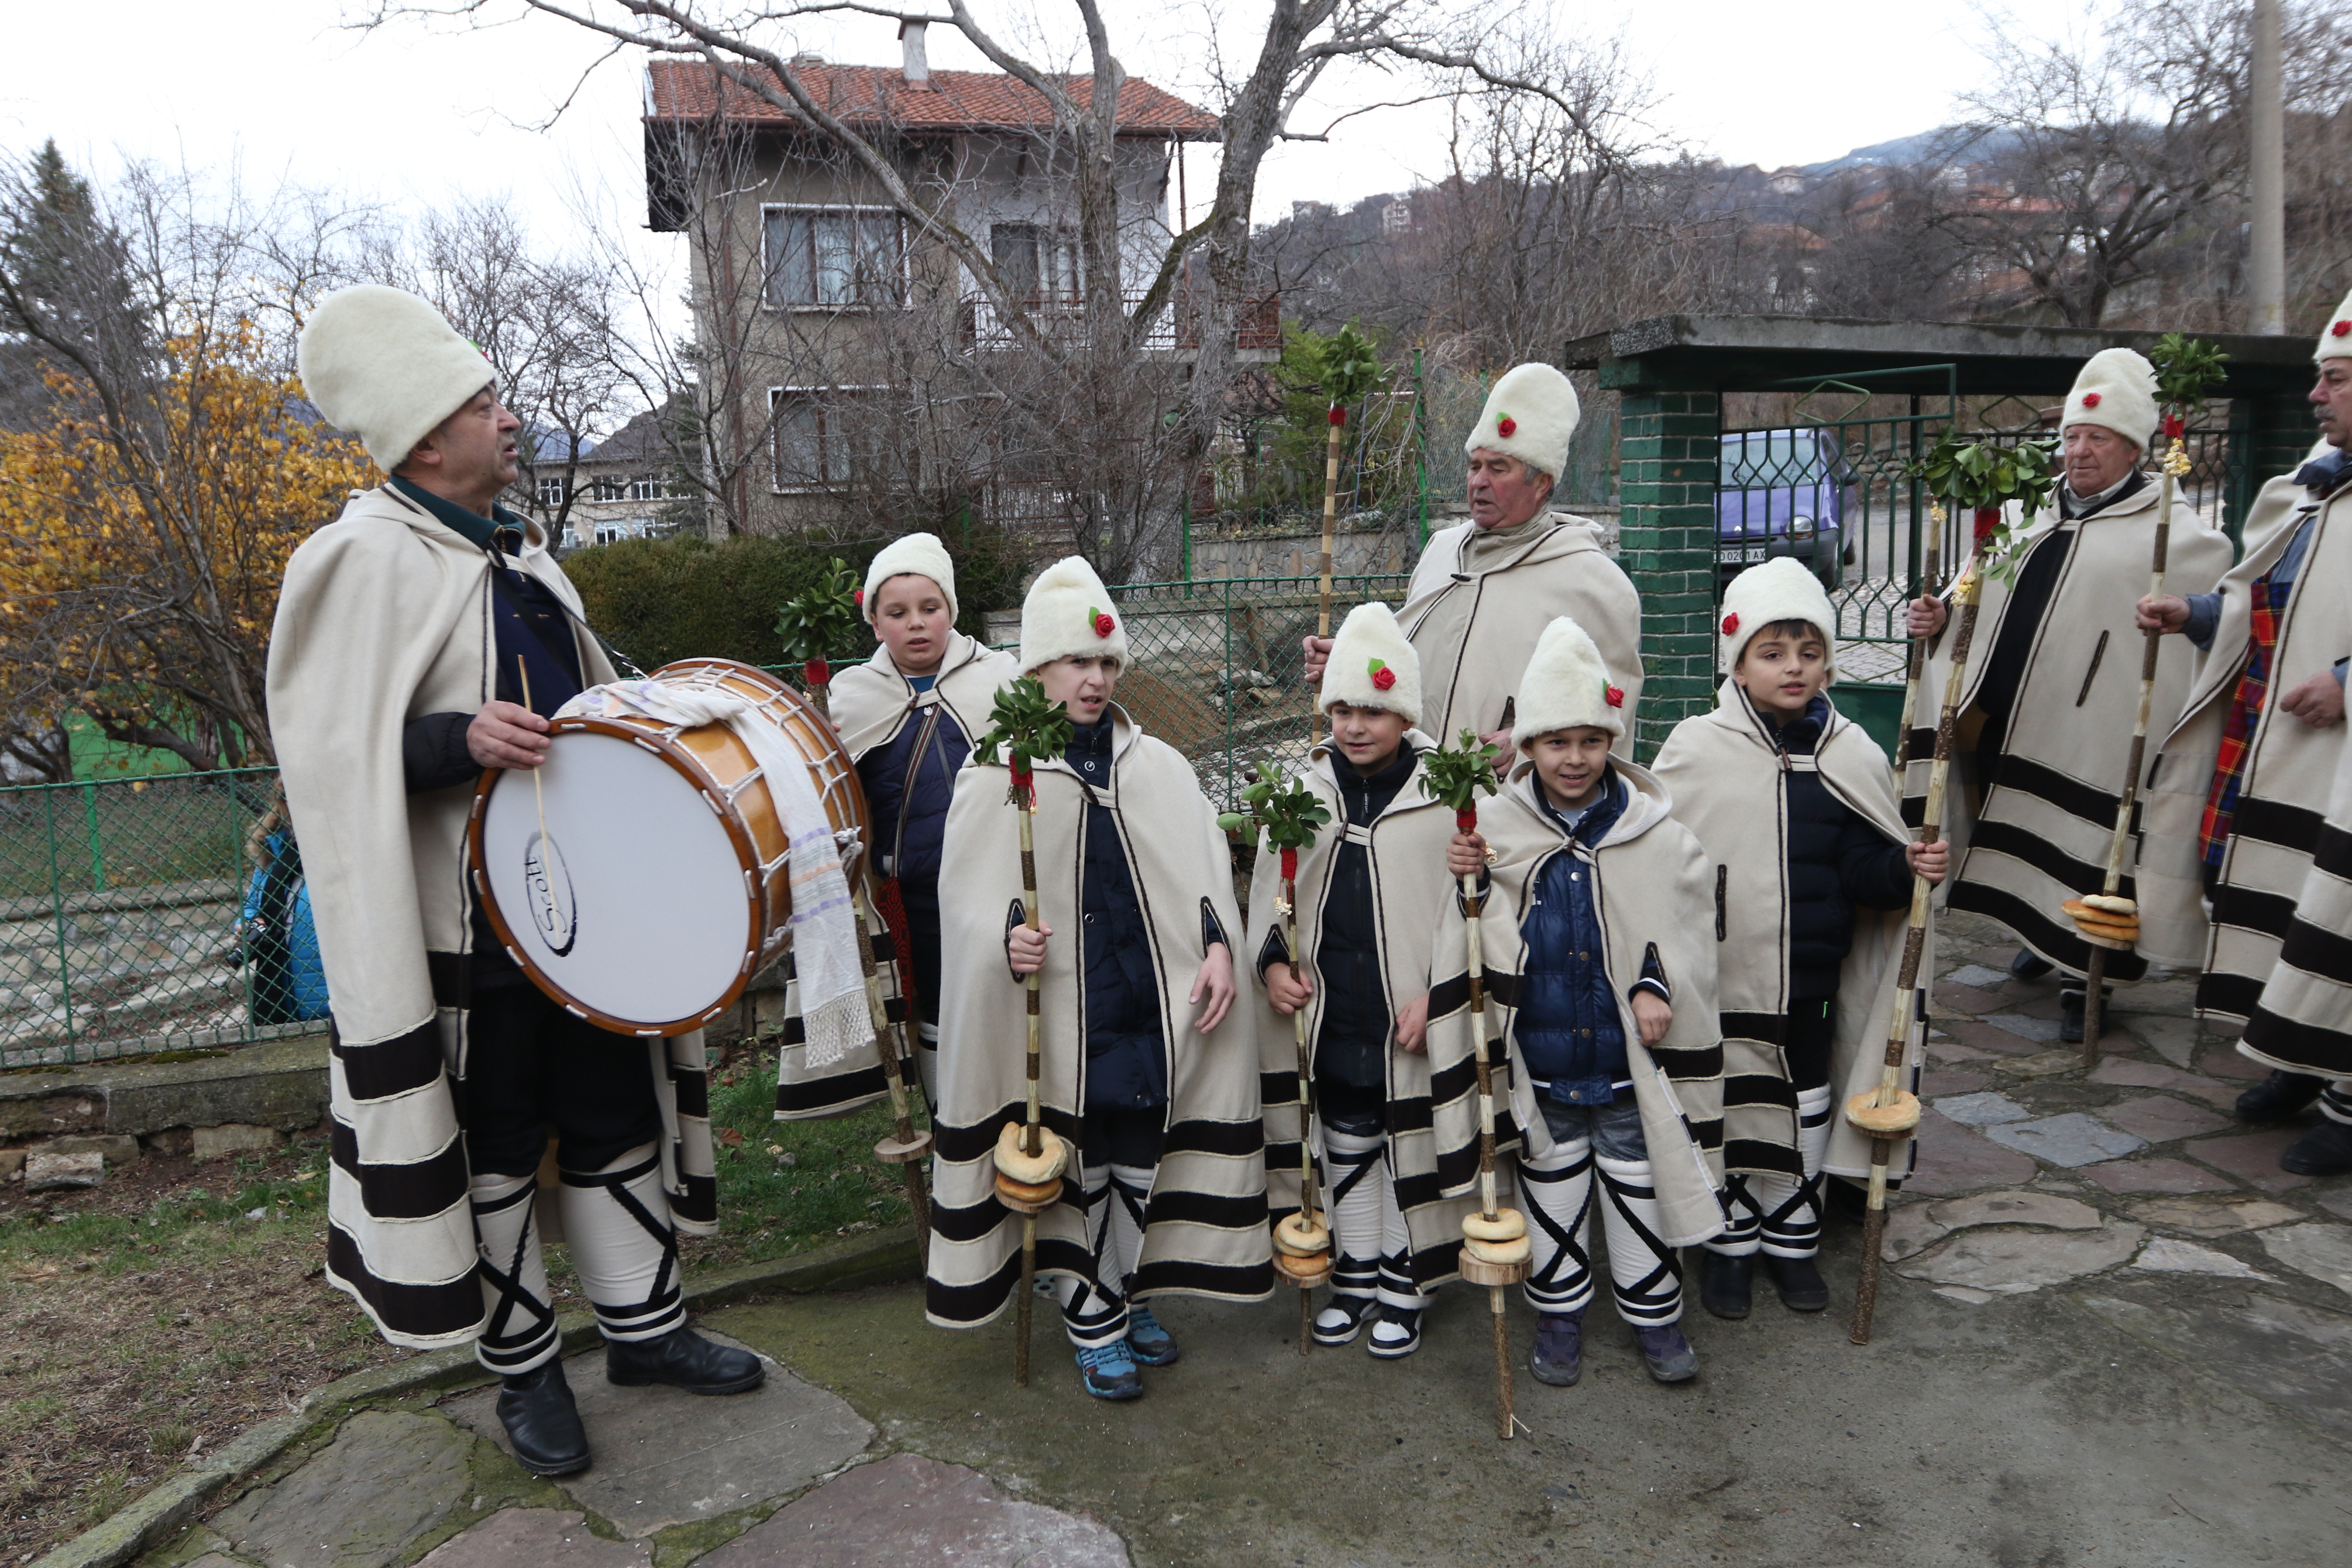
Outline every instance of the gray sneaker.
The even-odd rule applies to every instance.
[[[1580,1376],[1581,1310],[1571,1314],[1539,1314],[1535,1342],[1529,1356],[1529,1371],[1539,1382],[1555,1386],[1575,1385]]]
[[[1636,1340],[1654,1381],[1669,1384],[1691,1380],[1696,1376],[1698,1368],[1696,1352],[1677,1325],[1636,1329]]]

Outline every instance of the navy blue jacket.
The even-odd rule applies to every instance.
[[[856,763],[870,809],[878,871],[897,879],[908,928],[919,1016],[925,1023],[937,1023],[941,970],[939,879],[948,811],[952,800],[955,775],[971,751],[970,740],[951,710],[943,703],[913,712],[887,745],[871,748]]]
[[[1909,907],[1913,883],[1906,852],[1835,796],[1817,771],[1803,769],[1785,773],[1790,994],[1792,1003],[1833,997],[1838,992],[1841,967],[1851,947],[1855,905],[1882,910]],[[1830,717],[1830,699],[1817,695],[1804,715],[1778,727],[1766,723],[1786,755],[1811,754]]]
[[[1527,945],[1514,1031],[1530,1078],[1549,1083],[1549,1097],[1562,1103],[1600,1106],[1614,1100],[1614,1086],[1628,1080],[1630,1067],[1618,998],[1607,969],[1601,926],[1594,899],[1591,864],[1570,848],[1547,859],[1519,925]],[[1567,831],[1572,845],[1590,847],[1603,837],[1626,809],[1628,787],[1612,768],[1604,780],[1603,794]],[[1649,989],[1664,1000],[1671,997],[1652,950],[1633,990]],[[1567,823],[1536,784],[1536,799],[1558,824]]]

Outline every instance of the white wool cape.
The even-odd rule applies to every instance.
[[[1409,725],[1418,724],[1422,707],[1420,659],[1387,605],[1374,601],[1351,609],[1338,631],[1316,698],[1317,711],[1328,714],[1333,702],[1381,710],[1402,716]],[[1393,679],[1387,689],[1381,689],[1372,663],[1377,660]]]
[[[1215,1033],[1198,1033],[1187,998],[1204,957],[1202,912],[1212,911],[1231,942],[1240,939],[1228,843],[1187,761],[1115,707],[1111,784],[1098,795],[1113,816],[1142,907],[1160,995],[1170,1090],[1164,1149],[1152,1184],[1133,1298],[1182,1294],[1255,1300],[1273,1289],[1256,1045],[1243,996]],[[980,1327],[1007,1307],[1018,1284],[1022,1222],[994,1196],[992,1151],[1002,1127],[1024,1116],[1025,987],[1010,973],[1003,939],[1024,900],[1016,808],[1007,803],[1011,772],[972,759],[958,777],[940,881],[943,973],[926,1314],[940,1327]],[[1042,918],[1053,931],[1041,979],[1041,1100],[1045,1125],[1075,1142],[1085,1098],[1080,903],[1089,787],[1059,755],[1035,763],[1034,847]],[[1037,1222],[1039,1270],[1091,1279],[1092,1265],[1074,1185]]]
[[[2063,532],[2072,542],[2038,626],[2004,736],[2000,779],[1975,803],[1964,784],[1979,786],[1973,743],[1982,718],[1970,712],[2010,616],[2011,582],[1985,581],[1962,689],[1951,784],[1945,795],[1944,832],[1952,847],[1952,869],[1939,903],[1998,919],[2041,956],[2074,974],[2084,973],[2090,952],[2059,906],[2101,888],[2137,711],[2145,641],[2133,621],[2134,605],[2147,591],[2161,482],[2153,478],[2146,488],[2084,520],[2060,521],[2054,495],[2023,535],[2025,552]],[[2194,965],[2201,962],[2206,929],[2194,870],[2194,821],[2187,863],[2150,839],[2127,847],[2122,890],[2142,905],[2139,952],[2108,953],[2107,974],[2136,981],[2150,960]],[[2168,534],[2167,591],[2187,594],[2210,590],[2230,564],[2228,538],[2177,494]],[[1957,638],[1949,622],[1934,645],[1914,718],[1905,791],[1915,816],[1925,805],[1937,716]],[[2149,719],[2149,753],[2181,711],[2189,686],[2193,650],[2182,637],[2161,642]],[[2143,828],[2154,832],[2154,806],[2143,802]]]
[[[1374,925],[1389,1016],[1428,992],[1436,927],[1455,885],[1444,864],[1454,830],[1453,814],[1423,792],[1419,766],[1370,827],[1349,827],[1335,769],[1349,765],[1328,741],[1312,752],[1304,782],[1333,814],[1313,845],[1299,852],[1297,880],[1297,942],[1313,989],[1306,1013],[1310,1053],[1321,1031],[1328,990],[1315,959],[1321,945],[1325,910],[1339,846],[1349,834],[1361,837],[1373,885]],[[1462,1217],[1476,1206],[1476,1199],[1442,1194],[1437,1173],[1429,1057],[1396,1048],[1392,1033],[1388,1053],[1387,1123],[1398,1203],[1408,1225],[1413,1280],[1424,1289],[1457,1274]],[[1262,963],[1271,941],[1277,952],[1289,951],[1276,907],[1280,892],[1279,853],[1260,842],[1254,870],[1244,963],[1249,1008],[1256,1032],[1265,1109],[1269,1212],[1276,1219],[1298,1208],[1299,1133],[1296,1025],[1273,1008],[1262,984]],[[1408,730],[1403,743],[1418,752],[1433,748],[1431,737]]]
[[[2279,709],[2284,693],[2352,653],[2352,486],[2316,502],[2284,476],[2266,483],[2246,518],[2244,557],[2221,578],[2222,607],[2212,646],[2196,660],[2186,700],[2152,773],[2144,816],[2143,861],[2167,866],[2179,884],[2196,887],[2199,829],[2235,687],[2252,644],[2251,584],[2270,573],[2305,517],[2315,515],[2312,538],[2283,613],[2265,705],[2252,731],[2231,832],[2211,901],[2211,925],[2205,932],[2179,921],[2158,931],[2144,909],[2142,947],[2150,956],[2203,967],[2196,1003],[2201,1013],[2228,1027],[2251,1017],[2279,954],[2319,836],[2347,730],[2342,721],[2316,729]],[[2201,944],[2184,943],[2182,934],[2202,936]]]
[[[1630,758],[1643,672],[1640,659],[1641,603],[1630,578],[1604,552],[1597,526],[1587,520],[1553,512],[1550,526],[1529,529],[1527,542],[1482,571],[1463,571],[1461,559],[1476,525],[1466,522],[1432,535],[1416,565],[1398,619],[1421,659],[1423,713],[1419,727],[1451,746],[1465,726],[1483,735],[1503,728],[1507,705],[1516,714],[1516,693],[1539,636],[1553,618],[1570,616],[1591,636],[1624,696],[1624,732],[1612,751]]]
[[[830,716],[853,763],[895,742],[907,727],[959,727],[968,742],[975,742],[990,729],[989,715],[998,691],[1019,675],[1013,658],[952,631],[930,691],[917,692],[883,647],[867,660],[835,672],[829,687]],[[823,1068],[809,1066],[796,979],[788,952],[783,962],[782,1024],[778,1054],[778,1120],[798,1120],[844,1115],[886,1096],[887,1084],[879,1061],[853,1056]],[[879,911],[869,910],[869,925],[885,984],[885,1010],[892,1022],[905,1026],[908,1044],[920,1050],[906,1000],[912,976],[900,974],[896,950]],[[881,858],[896,858],[896,845],[867,846],[860,860],[861,879],[881,876]],[[919,735],[926,752],[934,742]]]
[[[1520,1055],[1512,1025],[1526,952],[1520,917],[1546,864],[1561,853],[1574,854],[1591,874],[1661,1217],[1660,1238],[1669,1246],[1696,1245],[1723,1230],[1723,1056],[1717,1001],[1710,871],[1696,837],[1671,817],[1667,792],[1647,770],[1617,761],[1611,766],[1628,787],[1627,805],[1597,847],[1574,847],[1533,799],[1538,781],[1523,763],[1499,795],[1480,800],[1478,830],[1495,854],[1481,922],[1481,952],[1487,983],[1486,1032],[1507,1041],[1507,1070],[1496,1079],[1496,1147],[1546,1155],[1555,1147]],[[1430,1045],[1438,1164],[1444,1191],[1458,1194],[1475,1190],[1479,1139],[1473,1016],[1467,1005],[1466,923],[1459,898],[1446,900],[1433,959]],[[1658,1047],[1643,1046],[1627,994],[1654,943],[1672,994],[1673,1024]]]
[[[932,533],[917,531],[901,536],[887,545],[873,558],[863,588],[862,611],[869,626],[875,621],[878,591],[890,578],[907,574],[929,578],[942,592],[950,623],[959,616],[953,566],[942,542]]]
[[[492,599],[488,555],[388,487],[355,493],[338,520],[306,539],[289,562],[274,625],[267,676],[272,731],[289,812],[299,837],[333,1013],[329,1089],[338,1151],[330,1175],[327,1279],[358,1299],[393,1343],[430,1347],[475,1338],[485,1318],[453,1080],[464,1079],[469,1016],[455,977],[470,945],[465,838],[472,786],[407,795],[400,748],[404,722],[425,713],[476,710],[491,698]],[[717,1227],[701,1031],[646,1042],[663,1120],[662,1177],[679,1230],[708,1235]],[[520,563],[576,615],[580,600],[531,525]],[[575,632],[574,646],[587,682],[610,681],[614,674],[593,639]]]
[[[2277,959],[2239,1047],[2244,1054],[2273,1068],[2342,1079],[2352,1079],[2352,746],[2342,750],[2328,809]]]
[[[356,285],[331,294],[314,309],[298,341],[298,372],[306,395],[331,426],[358,433],[372,459],[388,473],[401,466],[419,442],[495,380],[495,372],[481,351],[455,331],[432,304],[404,290],[379,285]]]
[[[1662,747],[1653,769],[1672,797],[1674,816],[1696,836],[1708,863],[1718,969],[1717,998],[1724,1052],[1724,1162],[1727,1169],[1797,1175],[1795,1100],[1783,1047],[1789,1003],[1788,783],[1791,770],[1814,771],[1835,797],[1894,845],[1908,841],[1886,754],[1860,726],[1834,710],[1811,755],[1782,758],[1764,720],[1736,684],[1727,679],[1713,710],[1681,721]],[[1908,927],[1908,911],[1854,907],[1853,942],[1839,974],[1830,1084],[1841,1106],[1853,1095],[1879,1088],[1895,1003],[1895,984]],[[1825,1169],[1857,1179],[1868,1175],[1871,1143],[1840,1115],[1834,1117]],[[1916,1093],[1925,1030],[1915,1018],[1906,1033],[1902,1082]],[[1897,1159],[1894,1173],[1903,1175],[1908,1159]],[[1933,953],[1932,923],[1923,951]]]

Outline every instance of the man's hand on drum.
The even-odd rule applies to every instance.
[[[1334,638],[1309,635],[1302,639],[1305,684],[1310,688],[1318,688],[1334,644]]]
[[[522,705],[494,700],[484,706],[470,721],[466,731],[468,752],[476,763],[486,769],[532,769],[543,763],[550,742],[548,721]]]
[[[1209,946],[1188,998],[1188,1005],[1199,1006],[1205,1001],[1195,1026],[1202,1035],[1214,1031],[1224,1019],[1236,995],[1231,949],[1222,942]]]
[[[1909,604],[1906,609],[1906,635],[1914,638],[1937,636],[1948,619],[1948,607],[1941,599],[1929,595],[1923,595]]]
[[[1051,924],[1041,918],[1040,927],[1033,931],[1026,923],[1017,923],[1008,930],[1005,941],[1009,963],[1014,974],[1023,978],[1042,969],[1045,961],[1046,940],[1052,933]]]

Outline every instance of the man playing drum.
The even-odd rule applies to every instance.
[[[1498,378],[1465,444],[1470,521],[1433,534],[1423,551],[1397,618],[1422,662],[1425,731],[1449,746],[1465,726],[1510,752],[1516,688],[1545,626],[1566,615],[1586,629],[1623,686],[1625,730],[1615,749],[1630,758],[1634,711],[1643,686],[1639,597],[1626,574],[1604,552],[1596,525],[1549,507],[1580,416],[1579,400],[1568,377],[1551,365],[1529,362]],[[1328,637],[1306,638],[1306,682],[1318,686],[1332,644]]]
[[[392,1342],[422,1348],[475,1341],[480,1363],[504,1378],[498,1408],[519,1461],[538,1475],[572,1474],[590,1463],[585,1434],[565,1380],[534,1209],[548,1128],[556,1133],[562,1236],[606,1341],[610,1380],[728,1394],[759,1386],[761,1363],[686,1328],[675,1233],[715,1229],[715,1194],[700,1033],[644,1040],[600,1031],[542,995],[505,954],[467,877],[465,831],[479,770],[537,768],[549,744],[545,714],[613,674],[540,530],[496,502],[518,474],[517,419],[500,405],[486,360],[421,299],[391,288],[356,287],[325,300],[301,334],[299,366],[306,392],[330,424],[356,432],[389,481],[355,496],[289,560],[273,631],[267,681],[273,736],[309,880],[331,1004],[331,1109],[334,1122],[327,1279],[359,1300]]]

